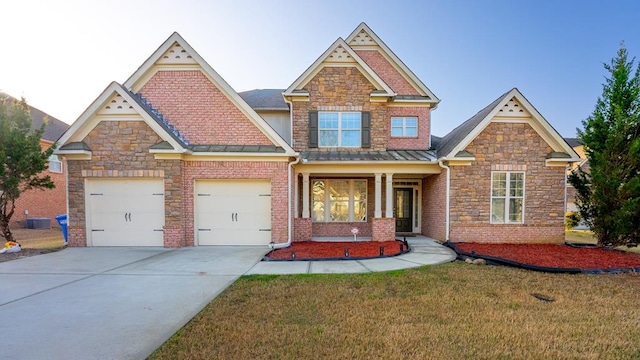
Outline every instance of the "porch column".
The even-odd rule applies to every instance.
[[[381,218],[382,216],[381,201],[381,197],[382,177],[381,179],[382,174],[380,173],[376,173],[375,176],[375,206],[374,217],[377,218]]]
[[[298,183],[299,173],[295,172],[293,177],[294,181],[294,193],[293,198],[294,214],[293,218],[298,218],[300,217],[299,208],[299,200],[298,202],[299,196],[299,181]]]
[[[303,198],[303,202],[302,217],[305,218],[309,218],[310,216],[309,192],[309,173],[302,173],[303,179],[303,195],[302,193]]]
[[[394,217],[393,210],[393,173],[387,173],[385,174],[386,180],[386,206],[385,217],[388,218],[392,218]]]

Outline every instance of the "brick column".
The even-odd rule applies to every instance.
[[[293,221],[293,241],[297,242],[300,241],[311,241],[312,235],[312,218],[294,218]]]
[[[372,240],[381,242],[384,241],[390,241],[395,239],[395,218],[373,218],[372,221]]]

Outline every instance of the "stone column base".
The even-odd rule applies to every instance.
[[[177,248],[187,246],[194,246],[194,243],[187,245],[184,240],[183,231],[181,226],[170,226],[165,225],[163,229],[164,233],[163,235],[164,243],[164,247],[171,248]]]

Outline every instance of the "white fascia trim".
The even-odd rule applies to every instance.
[[[370,29],[366,23],[362,22],[346,39],[345,42],[348,43],[354,39],[361,30],[365,30],[369,35],[378,45],[383,51],[383,56],[387,57],[391,59],[391,64],[400,69],[405,74],[402,74],[405,79],[413,83],[428,96],[433,99],[432,103],[435,103],[434,110],[440,101],[440,100],[396,55],[377,35],[374,31]]]
[[[448,159],[453,159],[455,154],[465,149],[492,121],[501,122],[512,122],[529,123],[532,127],[554,150],[565,152],[573,158],[579,158],[575,150],[568,145],[560,135],[523,95],[516,87],[510,91],[480,123],[448,154],[444,157]],[[514,97],[516,98],[531,115],[531,120],[525,119],[493,119],[503,106]]]
[[[168,142],[175,149],[183,149],[182,145],[179,143],[160,126],[129,94],[119,83],[112,82],[69,128],[58,141],[60,147],[69,142],[76,141],[82,141],[96,125],[100,122],[100,118],[96,115],[99,110],[114,93],[118,94],[130,104],[146,124],[164,140]]]
[[[56,155],[74,155],[91,156],[92,154],[92,152],[87,150],[57,150],[53,152]]]
[[[578,158],[579,159],[573,158],[558,158],[556,159],[546,159],[545,161],[545,165],[548,166],[565,166],[575,162],[579,162],[583,160],[584,159]]]
[[[364,62],[342,38],[338,38],[307,70],[294,81],[295,82],[284,91],[284,96],[297,96],[295,90],[299,89],[309,81],[320,71],[322,64],[325,60],[337,47],[342,46],[357,64],[361,67],[360,71],[375,85],[377,89],[385,91],[388,96],[395,96],[395,94],[391,88]],[[337,66],[344,66],[344,63],[336,63]]]
[[[175,43],[180,44],[192,57],[200,66],[204,71],[204,73],[215,86],[219,88],[226,97],[274,144],[283,148],[287,154],[293,156],[295,152],[278,133],[270,127],[237,93],[179,34],[174,32],[143,64],[123,85],[130,89],[148,72],[165,52]]]

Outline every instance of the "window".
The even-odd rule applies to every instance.
[[[59,159],[57,155],[51,155],[48,160],[48,167],[50,172],[58,173],[62,173],[62,163]]]
[[[337,180],[314,180],[312,185],[313,207],[312,211],[314,222],[366,222],[367,180]]]
[[[391,117],[391,137],[417,137],[417,117]]]
[[[523,223],[524,203],[524,180],[525,176],[524,172],[492,172],[491,201],[491,223]]]
[[[361,147],[361,112],[318,112],[319,147]]]

